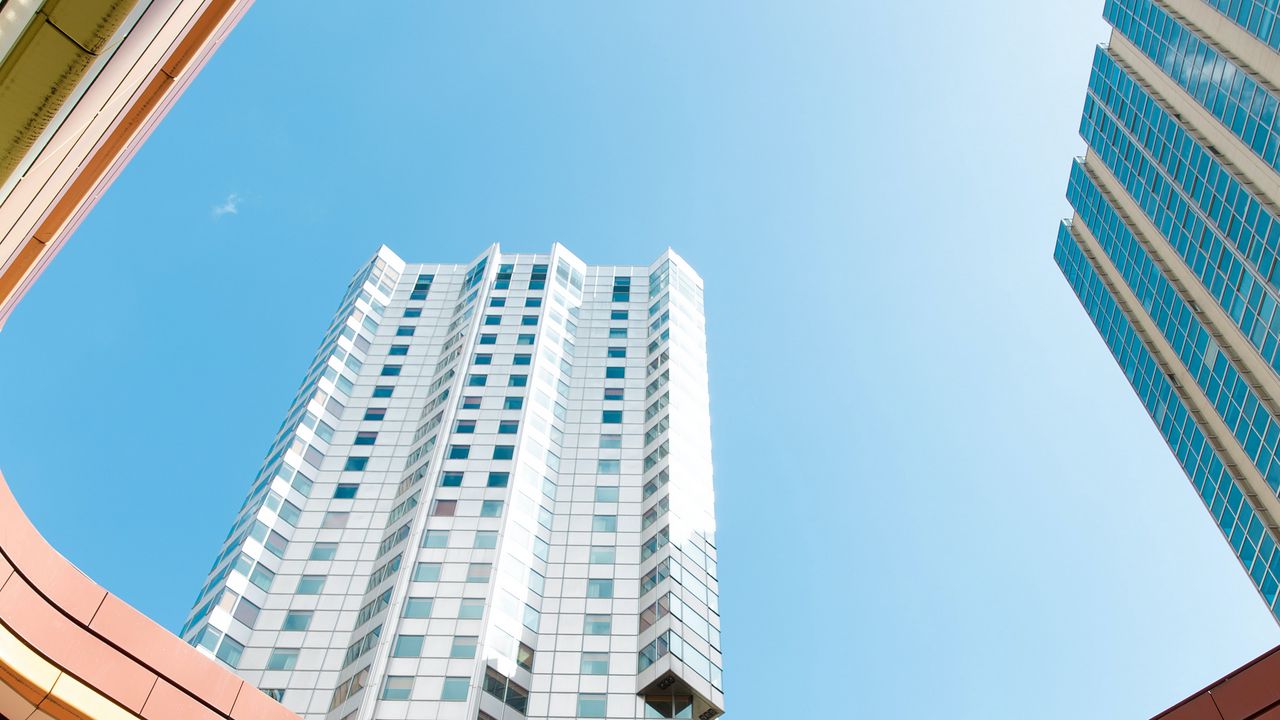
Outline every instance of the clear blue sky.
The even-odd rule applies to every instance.
[[[561,241],[589,263],[648,263],[670,244],[706,277],[728,704],[732,718],[1146,718],[1280,641],[1277,629],[1050,259],[1071,156],[1084,151],[1076,131],[1093,46],[1106,38],[1099,0],[976,2],[399,2],[385,5],[259,2],[130,165],[0,334],[0,468],[48,539],[97,580],[171,629],[180,625],[353,270],[383,241],[408,260],[464,262],[492,242],[531,252]],[[214,213],[232,197],[236,213]]]

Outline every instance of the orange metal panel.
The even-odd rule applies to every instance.
[[[1173,709],[1158,717],[1162,720],[1225,720],[1215,704],[1211,696],[1206,691],[1191,698]]]
[[[202,62],[211,51],[208,42],[224,23],[234,23],[247,6],[245,0],[209,0],[143,90],[139,92],[120,120],[78,171],[76,177],[65,189],[0,276],[0,322],[62,244],[118,171],[118,165],[127,161],[156,120],[163,115],[191,78],[185,76],[180,84],[173,81],[195,61]]]
[[[200,49],[209,39],[233,8],[237,0],[213,0],[203,13],[199,16],[163,65],[161,71],[175,79],[197,55]]]
[[[106,593],[52,549],[27,521],[7,487],[3,485],[0,489],[0,552],[26,579],[63,612],[82,623],[87,624],[96,612]]]
[[[214,712],[165,680],[161,680],[156,685],[142,710],[142,716],[147,720],[171,720],[177,718],[184,720],[221,720],[224,716]]]
[[[8,569],[9,577],[0,588],[0,624],[53,665],[84,683],[112,703],[150,719],[177,718],[200,720],[298,720],[296,716],[216,662],[203,655],[93,583],[45,543],[23,513],[0,476],[0,570]],[[20,677],[0,669],[0,682],[54,717],[84,719]],[[73,585],[97,604],[84,621],[58,605]]]
[[[129,710],[139,712],[156,682],[156,675],[96,637],[85,632],[70,619],[45,601],[20,577],[14,577],[0,591],[0,618],[16,635],[50,661]]]
[[[13,258],[11,263],[0,275],[0,305],[7,301],[20,285],[30,269],[34,267],[44,248],[44,242],[34,237],[20,248]]]
[[[139,95],[139,99],[83,167],[75,179],[71,182],[63,196],[53,206],[33,235],[36,240],[46,243],[57,235],[80,204],[91,195],[93,189],[131,139],[134,130],[142,125],[160,100],[169,85],[173,83],[173,78],[163,74],[156,74]]]
[[[83,720],[82,715],[64,703],[82,704],[114,717],[124,708],[149,719],[178,718],[197,720],[297,720],[297,716],[99,587],[51,548],[31,525],[0,476],[0,624],[12,633],[7,642],[19,642],[46,659],[39,661],[48,673],[65,672],[57,678],[69,690],[61,703],[43,689],[31,686],[26,679],[0,666],[0,684],[16,703],[21,696],[50,717]],[[206,0],[144,85],[135,93],[111,130],[103,136],[0,275],[0,315],[6,314],[69,234],[213,50],[213,35],[233,25],[249,4],[244,0]],[[106,40],[94,28],[84,28],[98,42]]]
[[[1258,659],[1225,678],[1211,689],[1212,697],[1226,720],[1247,720],[1280,701],[1280,653],[1271,653]]]
[[[88,628],[117,647],[124,648],[146,666],[160,670],[166,678],[224,714],[229,713],[240,690],[241,678],[228,672],[211,672],[212,662],[192,647],[163,629],[115,596],[108,594]]]

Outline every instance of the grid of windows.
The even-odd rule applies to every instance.
[[[1239,68],[1196,34],[1178,22],[1153,0],[1107,0],[1103,15],[1122,34],[1273,169],[1280,170],[1280,101],[1250,75]]]
[[[1280,442],[1280,427],[1242,375],[1217,345],[1190,307],[1156,265],[1081,165],[1077,163],[1073,169],[1068,192],[1068,198],[1166,339],[1216,411],[1226,422],[1231,432],[1262,473],[1273,492],[1280,496],[1280,458],[1276,455]]]
[[[531,697],[560,708],[563,714],[640,710],[633,689],[602,684],[556,691],[550,684],[557,656],[542,649],[590,642],[564,666],[599,684],[612,674],[632,674],[642,509],[659,507],[663,498],[641,499],[641,489],[675,460],[642,471],[647,430],[668,425],[640,421],[646,383],[645,316],[650,268],[586,268],[571,258],[491,255],[469,266],[398,266],[403,279],[378,266],[354,279],[332,335],[341,344],[325,347],[314,374],[327,394],[303,399],[261,474],[271,513],[257,514],[253,498],[246,502],[246,525],[234,531],[208,585],[216,588],[230,570],[250,578],[251,599],[203,592],[184,637],[252,673],[277,668],[269,687],[295,709],[314,708],[318,690],[336,718],[352,718],[378,701],[401,704],[392,714],[415,713],[419,703],[454,703],[459,712],[475,690],[519,713],[529,713]],[[678,553],[692,569],[681,575],[694,599],[689,622],[714,616],[714,562],[698,541]],[[671,327],[683,322],[689,358],[704,353],[700,304],[664,300],[655,340],[668,349]],[[253,639],[242,645],[205,621],[220,601],[227,611],[213,616]],[[718,661],[718,635],[688,631],[688,641]],[[327,688],[314,687],[328,656],[342,658],[342,669]],[[286,605],[262,603],[258,592],[272,589],[297,597]],[[689,676],[701,694],[720,704],[719,687]],[[567,580],[561,565],[573,562],[591,571]],[[698,413],[704,399],[680,397],[680,407]],[[479,666],[505,657],[504,677]],[[644,560],[644,567],[676,560],[663,544],[663,557]],[[293,527],[312,533],[289,551]],[[669,291],[700,295],[684,270],[685,286]],[[662,349],[660,373],[679,363]],[[282,467],[300,455],[307,468]],[[708,484],[704,460],[691,458]],[[291,444],[297,427],[302,427],[302,445]],[[352,562],[372,557],[372,571]],[[649,539],[665,522],[642,529]]]
[[[1273,369],[1280,371],[1280,325],[1275,280],[1277,251],[1280,247],[1280,221],[1140,87],[1105,51],[1097,51],[1081,134],[1147,215]]]
[[[1280,25],[1277,21],[1277,15],[1280,11],[1280,6],[1273,0],[1203,0],[1208,4],[1276,51],[1280,51]]]
[[[1173,384],[1152,355],[1073,237],[1069,226],[1064,224],[1060,230],[1055,252],[1055,259],[1137,394],[1212,515],[1268,604],[1275,613],[1280,580],[1280,553],[1262,521],[1191,413],[1178,395]]]

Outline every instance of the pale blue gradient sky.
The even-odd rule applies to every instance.
[[[466,262],[492,241],[525,252],[562,242],[589,263],[648,263],[671,244],[706,278],[728,701],[732,718],[1143,718],[1173,703],[1280,641],[1269,616],[1050,259],[1070,158],[1084,149],[1075,133],[1093,46],[1106,38],[1099,0],[977,2],[582,2],[527,2],[257,3],[0,333],[0,468],[48,539],[96,579],[170,628],[179,627],[353,270],[383,241],[410,261]],[[233,193],[238,212],[214,215]]]

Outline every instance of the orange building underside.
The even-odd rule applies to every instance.
[[[35,531],[0,475],[0,720],[176,720],[298,720],[296,715],[100,587],[59,554]],[[0,323],[64,242],[250,4],[251,0],[156,0],[138,7],[143,14],[137,26],[141,58],[125,60],[126,70],[104,69],[100,78],[112,77],[109,88],[127,87],[116,76],[131,71],[147,74],[109,118],[70,122],[46,147],[50,159],[22,178],[28,189],[10,194],[0,238]],[[38,12],[74,14],[78,7],[45,2]],[[182,18],[176,34],[164,25]],[[36,22],[51,22],[48,15],[38,15]]]
[[[1280,646],[1271,650],[1168,710],[1156,716],[1152,720],[1280,720]]]
[[[50,547],[31,524],[0,477],[0,716],[13,720],[42,718],[71,719],[172,719],[297,720],[297,716],[100,587]]]

